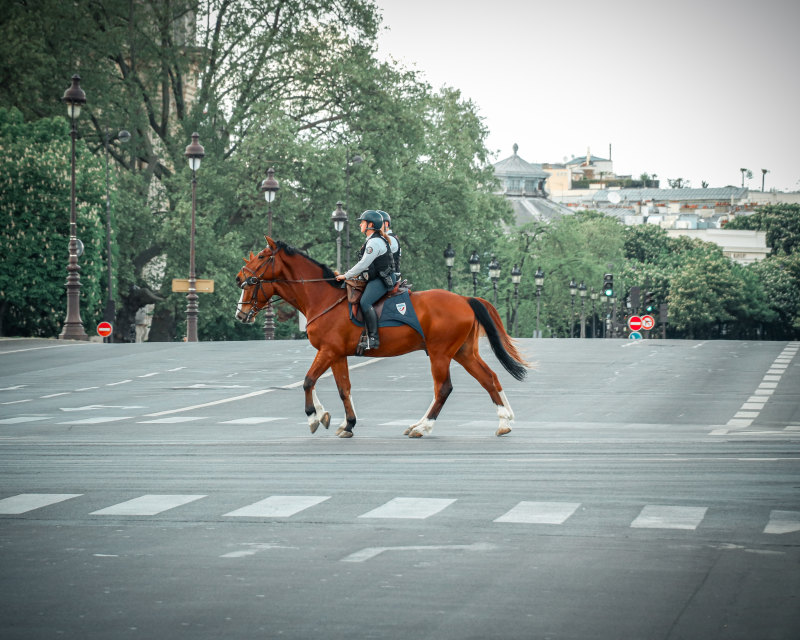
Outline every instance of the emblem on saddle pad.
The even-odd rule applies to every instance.
[[[405,302],[396,304],[396,308],[399,313],[403,315],[405,315],[406,311],[406,303]]]

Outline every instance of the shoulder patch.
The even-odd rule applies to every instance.
[[[367,246],[366,251],[366,253],[371,254],[373,251],[373,247],[371,246]]]

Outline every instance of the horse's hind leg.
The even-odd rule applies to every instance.
[[[478,352],[476,340],[469,339],[455,355],[454,359],[469,373],[474,377],[489,394],[496,407],[499,424],[495,435],[500,436],[505,435],[511,431],[511,423],[514,419],[514,414],[497,376],[491,368],[483,361]]]
[[[452,385],[449,371],[450,357],[430,353],[431,369],[434,382],[434,400],[420,421],[409,427],[404,433],[410,437],[421,437],[431,433],[437,418],[447,398],[452,391]]]
[[[346,356],[331,363],[331,367],[345,411],[345,417],[336,432],[337,436],[344,438],[352,437],[357,418],[354,409],[351,396],[351,386],[349,378],[349,371]]]

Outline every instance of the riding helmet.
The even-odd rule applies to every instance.
[[[367,210],[363,212],[359,218],[360,221],[366,221],[370,225],[372,229],[379,230],[382,228],[383,222],[383,218],[379,212],[375,210]]]
[[[378,213],[382,216],[384,223],[388,222],[391,227],[391,219],[390,215],[386,212],[382,210],[378,210]]]

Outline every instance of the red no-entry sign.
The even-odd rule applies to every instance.
[[[628,325],[631,331],[639,331],[642,327],[642,318],[638,316],[631,316],[628,320]]]
[[[113,328],[112,324],[106,321],[102,321],[104,322],[99,323],[97,327],[97,334],[102,337],[107,337],[112,334]]]

